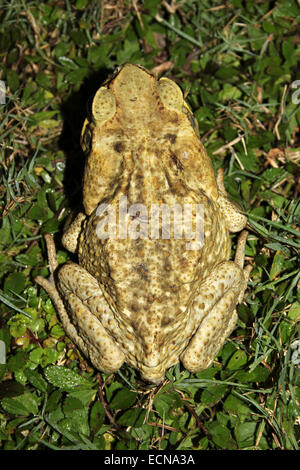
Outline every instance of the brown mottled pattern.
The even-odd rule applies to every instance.
[[[58,273],[58,288],[69,314],[69,321],[59,299],[55,298],[66,329],[99,369],[109,371],[117,370],[124,361],[137,368],[145,379],[157,383],[163,379],[166,369],[181,360],[188,369],[194,371],[207,367],[236,323],[235,307],[247,284],[242,270],[243,258],[236,263],[229,261],[230,249],[229,229],[237,231],[244,227],[246,220],[227,198],[222,182],[217,185],[210,160],[193,127],[190,113],[178,85],[167,79],[158,80],[140,67],[127,64],[106,86],[99,89],[93,101],[93,120],[85,122],[82,134],[82,145],[89,153],[85,170],[83,200],[87,217],[81,214],[68,234],[64,236],[65,246],[78,251],[79,265],[68,263]],[[204,205],[204,243],[201,249],[187,249],[188,239],[176,239],[171,229],[170,239],[152,239],[149,232],[151,225],[151,209],[154,204],[171,206],[178,204],[183,210],[184,204]],[[142,236],[136,240],[115,238],[99,239],[99,224],[107,214],[98,215],[97,209],[103,202],[114,208],[119,222],[119,199],[127,196],[127,211],[134,204],[142,204],[147,210],[149,226],[143,212],[127,214],[124,220],[126,229],[135,226]]]
[[[94,139],[107,142],[108,149],[101,147],[101,156],[95,153],[95,146],[89,157],[89,166],[94,166],[85,181],[85,195],[93,194],[89,200],[101,202],[100,190],[105,190],[97,181],[105,175],[101,160],[113,162],[115,173],[106,190],[105,202],[111,204],[118,211],[119,197],[127,195],[128,205],[140,203],[150,210],[152,204],[181,204],[203,204],[205,217],[205,240],[203,250],[186,250],[187,240],[99,240],[95,228],[99,219],[93,211],[80,240],[79,261],[99,282],[113,299],[116,309],[114,337],[125,353],[129,346],[134,348],[128,353],[128,362],[139,369],[159,367],[163,370],[177,361],[189,338],[187,333],[195,330],[188,306],[195,279],[200,282],[220,259],[228,259],[230,249],[228,232],[215,204],[209,200],[207,194],[217,194],[216,185],[210,161],[191,127],[187,115],[163,107],[157,94],[143,99],[152,101],[142,110],[138,107],[133,120],[129,122],[128,113],[118,114],[105,126],[100,129],[101,137],[94,132]],[[108,318],[101,317],[101,322],[109,331]],[[122,126],[123,132],[111,132],[117,126]],[[133,328],[126,342],[128,326]]]

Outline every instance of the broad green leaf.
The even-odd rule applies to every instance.
[[[236,370],[242,368],[247,362],[247,355],[244,351],[240,350],[237,350],[231,357],[227,365],[228,369],[231,370]]]
[[[26,369],[24,372],[29,382],[36,388],[43,392],[46,392],[47,388],[47,383],[41,375],[37,370]]]
[[[162,418],[164,418],[169,415],[171,409],[175,409],[181,406],[182,404],[181,399],[178,393],[175,392],[162,390],[159,394],[157,394],[153,402],[153,404],[155,408],[159,413]]]
[[[72,83],[79,83],[89,74],[89,70],[86,68],[79,68],[68,73],[67,76],[67,80],[71,82]]]
[[[135,403],[137,395],[136,393],[124,388],[122,388],[116,392],[108,406],[112,409],[125,409],[129,408]]]
[[[50,364],[55,363],[59,357],[59,353],[55,349],[47,347],[41,348],[40,347],[33,349],[29,354],[30,360],[35,364],[40,364],[43,368]]]
[[[139,408],[133,408],[135,409],[126,410],[117,420],[118,424],[126,426],[131,426],[138,427],[142,426],[143,423],[147,412],[147,410]]]
[[[236,87],[232,85],[225,83],[224,87],[222,88],[224,89],[219,92],[219,99],[221,102],[225,102],[229,100],[235,100],[241,97],[241,91]]]
[[[12,92],[16,91],[18,89],[19,85],[19,79],[18,75],[15,70],[10,69],[8,70],[7,71],[7,82],[8,86]]]
[[[66,68],[75,70],[78,69],[78,66],[71,58],[63,56],[59,56],[61,57],[58,57],[58,61],[63,65],[67,67]]]
[[[273,261],[270,272],[270,279],[272,280],[276,278],[285,267],[285,262],[286,258],[284,254],[280,251],[277,251],[273,259]]]
[[[105,419],[105,411],[103,405],[99,402],[101,401],[95,401],[91,409],[90,418],[90,426],[92,431],[96,433],[101,427]]]
[[[71,397],[73,397],[81,401],[82,404],[87,406],[88,405],[89,405],[93,397],[95,397],[96,391],[96,390],[87,388],[89,389],[87,389],[75,390],[71,392],[69,392],[68,396]]]
[[[258,365],[251,371],[238,371],[235,376],[238,381],[242,383],[253,382],[264,383],[270,375],[270,371],[265,367]]]
[[[243,423],[239,423],[235,426],[234,433],[238,443],[240,449],[247,447],[253,446],[255,444],[256,436],[257,422],[245,422]]]
[[[224,384],[217,384],[213,385],[210,385],[206,388],[203,391],[201,395],[201,403],[208,405],[211,405],[218,402],[224,395],[226,392],[228,388],[228,386]]]
[[[16,273],[12,273],[7,276],[4,282],[4,291],[8,293],[11,293],[11,291],[16,293],[20,293],[24,290],[25,286],[26,279],[23,273],[21,272],[14,272]]]
[[[37,74],[36,81],[38,84],[44,88],[51,88],[52,86],[52,82],[50,77],[48,74],[41,72]]]
[[[54,366],[48,366],[44,371],[46,379],[52,384],[62,389],[67,390],[72,390],[78,387],[82,386],[86,387],[90,387],[91,385],[87,380],[80,375],[74,371],[65,367],[53,365]]]
[[[2,406],[6,412],[13,414],[25,416],[32,414],[36,415],[38,412],[38,405],[36,397],[32,394],[28,392],[23,393],[25,394],[12,398],[5,398],[1,400]]]
[[[7,365],[9,370],[13,372],[15,372],[18,370],[23,368],[26,363],[28,355],[23,351],[21,350],[19,350],[15,355],[10,357],[8,360]]]
[[[228,411],[231,414],[233,414],[239,418],[242,423],[246,418],[250,416],[251,411],[249,407],[242,401],[231,393],[230,393],[225,400],[224,405],[224,410]]]
[[[83,405],[82,401],[74,397],[69,396],[64,400],[63,411],[65,416],[70,418],[70,422],[71,428],[77,432],[82,433],[88,435],[89,431],[88,418],[89,410],[88,406]]]
[[[211,434],[213,440],[221,450],[232,450],[237,448],[236,442],[235,441],[232,436],[230,431],[227,427],[222,424],[221,424],[216,421],[215,421],[208,426],[207,426],[210,434]]]
[[[40,121],[38,125],[42,128],[45,129],[51,129],[56,127],[60,125],[60,121],[58,120],[50,119],[46,119],[41,121]]]
[[[288,317],[292,320],[299,320],[300,318],[300,303],[298,302],[296,302],[291,305],[288,313]]]

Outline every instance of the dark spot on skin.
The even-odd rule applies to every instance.
[[[170,119],[170,122],[174,124],[178,124],[178,120],[179,122],[177,114],[174,115],[170,116],[169,121]]]
[[[173,320],[168,317],[163,317],[161,320],[161,326],[163,327],[169,325],[172,321]]]
[[[166,134],[165,137],[166,139],[170,140],[171,143],[174,144],[176,140],[177,136],[174,134]]]
[[[128,194],[130,186],[130,181],[128,181],[125,188],[124,194]]]
[[[137,274],[138,273],[140,275],[141,279],[146,280],[144,281],[149,281],[148,277],[149,273],[149,271],[147,267],[143,264],[141,264],[136,267]]]
[[[139,327],[139,323],[136,321],[132,321],[131,324],[132,328],[137,331]]]
[[[175,155],[171,155],[171,158],[173,162],[176,166],[179,171],[182,171],[183,170],[183,166],[181,162]]]
[[[135,173],[134,176],[135,181],[137,182],[138,186],[142,186],[144,181],[144,175],[141,173]]]
[[[131,311],[136,312],[138,311],[138,306],[135,304],[131,304]]]
[[[124,151],[125,146],[124,145],[122,142],[116,142],[114,145],[114,150],[119,153],[122,153],[120,152]]]

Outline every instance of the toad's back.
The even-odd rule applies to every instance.
[[[176,362],[199,323],[199,317],[188,315],[195,290],[195,282],[205,278],[212,267],[221,259],[228,259],[230,250],[228,232],[213,200],[203,191],[193,190],[194,181],[189,176],[189,163],[197,158],[192,151],[202,152],[197,141],[185,148],[177,143],[173,133],[167,133],[165,129],[154,140],[149,129],[133,141],[128,136],[119,141],[122,152],[122,172],[114,183],[114,193],[105,202],[106,212],[101,216],[101,203],[91,215],[82,234],[79,247],[79,262],[97,279],[105,292],[113,315],[102,313],[101,322],[111,333],[126,355],[128,362],[143,371],[143,376],[147,377],[149,368],[157,374]],[[186,222],[185,204],[190,206],[195,217],[196,206],[200,207],[198,229],[204,230],[203,246],[190,244],[194,241],[187,238],[175,238],[174,227],[181,228],[180,222]],[[108,213],[113,214],[117,225],[112,237],[108,238]],[[174,226],[174,212],[180,215]],[[163,218],[157,219],[157,210]],[[155,225],[156,220],[160,220],[159,226]]]
[[[216,263],[229,257],[229,237],[223,219],[216,206],[218,191],[211,163],[198,137],[193,118],[178,86],[169,79],[161,79],[158,83],[155,77],[139,67],[128,64],[103,88],[98,91],[93,102],[93,115],[95,124],[92,129],[92,145],[85,170],[84,191],[84,205],[88,218],[80,238],[79,249],[79,263],[98,280],[112,311],[100,311],[99,316],[101,323],[115,339],[125,354],[127,362],[141,370],[144,377],[158,377],[164,374],[164,370],[177,361],[199,323],[197,316],[189,314],[196,288],[195,284],[205,277]],[[161,222],[157,236],[152,233],[156,211],[163,206],[167,212],[176,206],[185,221],[184,204],[193,208],[195,217],[197,205],[201,205],[205,216],[199,229],[204,231],[204,242],[201,249],[189,249],[192,240],[176,237],[174,230],[174,217],[170,219],[171,231]],[[110,212],[117,222],[117,230],[106,239],[100,224],[108,221],[108,213],[100,214],[103,203],[108,204]],[[184,226],[177,218],[176,228]]]

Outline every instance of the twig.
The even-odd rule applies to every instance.
[[[98,388],[98,395],[101,403],[104,409],[105,413],[109,420],[111,424],[117,428],[119,428],[119,426],[115,421],[115,420],[110,411],[104,397],[102,387],[103,383],[102,382],[101,374],[97,374],[97,380],[99,385]]]
[[[191,406],[186,403],[186,400],[183,400],[183,404],[185,408],[189,411],[194,418],[198,427],[202,430],[207,437],[210,437],[210,435],[208,431],[195,411]]]

